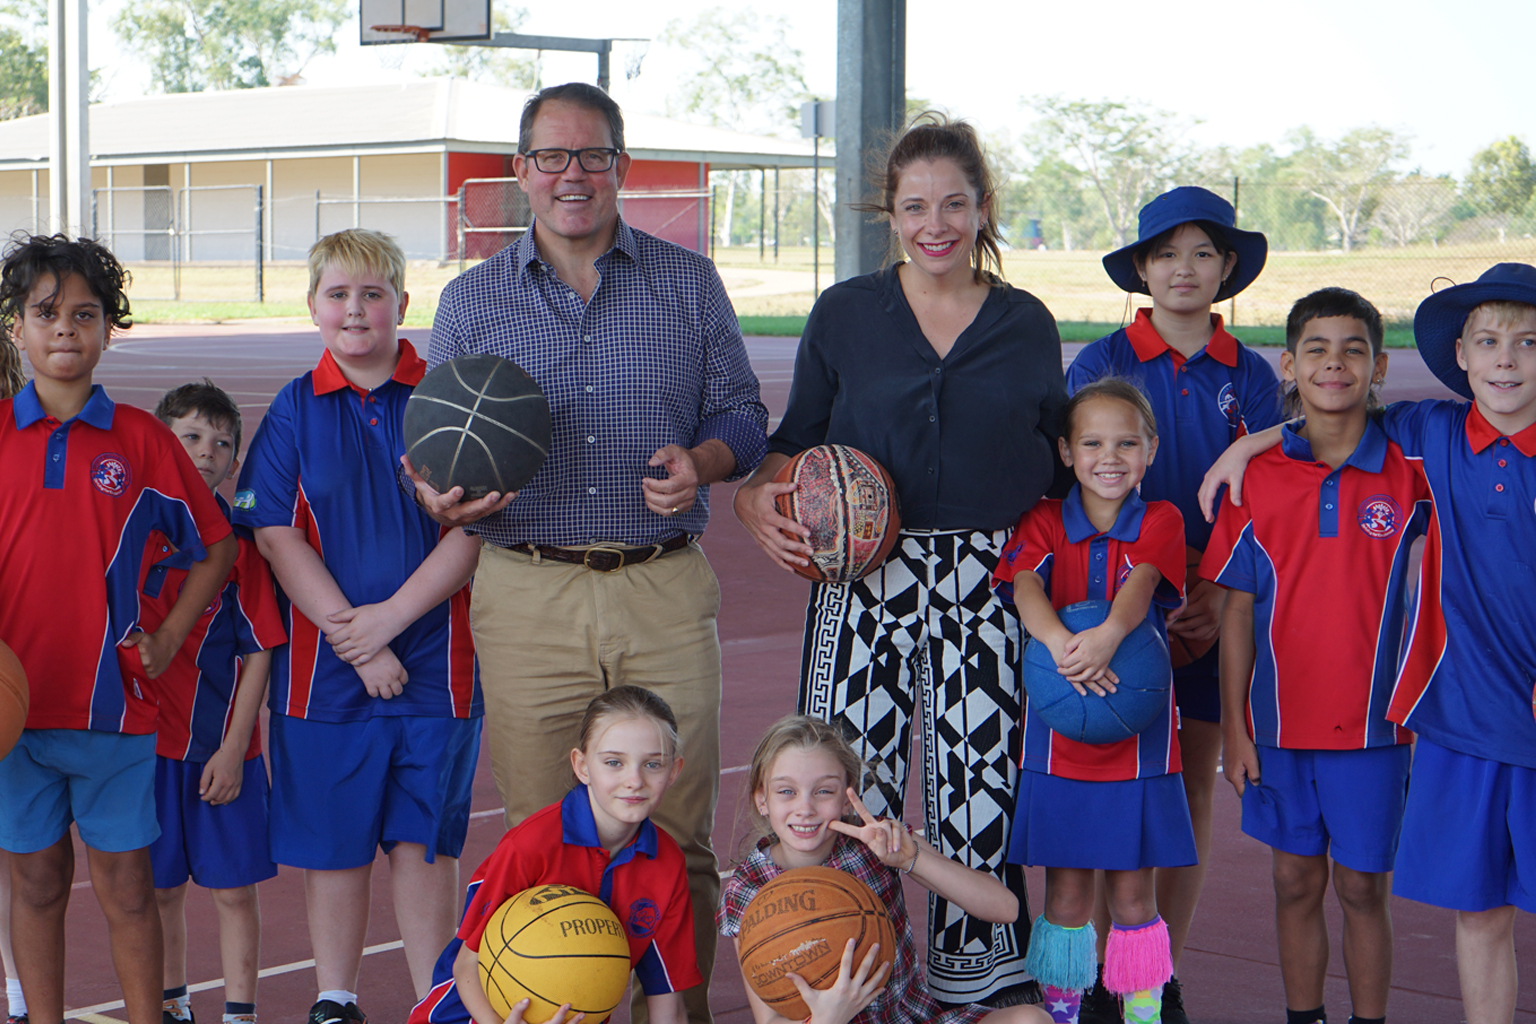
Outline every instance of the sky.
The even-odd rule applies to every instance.
[[[1531,41],[1536,39],[1536,3],[1526,0],[1337,0],[1139,2],[1043,3],[1021,0],[907,0],[907,93],[974,122],[985,133],[1022,134],[1034,117],[1023,101],[1033,95],[1140,102],[1198,121],[1190,137],[1204,146],[1281,145],[1286,132],[1305,123],[1329,139],[1357,126],[1378,125],[1411,135],[1413,156],[1403,169],[1462,175],[1476,150],[1513,133],[1536,147],[1536,94],[1529,71]],[[538,34],[657,38],[672,19],[688,20],[722,0],[670,0],[658,4],[625,0],[520,0],[528,12],[521,31]],[[803,56],[807,84],[820,99],[836,93],[836,0],[776,0],[757,9],[786,17]],[[310,86],[393,81],[432,64],[431,44],[412,45],[401,70],[389,69],[380,54],[396,47],[360,47],[356,19],[341,27],[336,55],[316,58],[303,72]],[[122,51],[110,32],[110,16],[129,0],[98,0],[92,5],[91,64],[104,72],[107,99],[129,98],[148,90],[148,70]],[[652,42],[637,80],[625,81],[615,60],[613,94],[627,110],[662,114],[685,58]],[[596,59],[592,54],[544,54],[543,83],[596,78]]]

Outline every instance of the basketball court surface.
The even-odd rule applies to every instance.
[[[743,854],[746,828],[741,789],[750,752],[768,723],[794,710],[803,616],[808,583],[772,565],[730,514],[731,485],[714,487],[712,524],[702,542],[720,579],[723,596],[720,630],[724,656],[721,794],[714,837],[723,870]],[[1238,830],[1238,803],[1227,783],[1219,780],[1211,871],[1180,971],[1190,1017],[1200,1024],[1273,1022],[1283,1019],[1284,1004],[1276,952],[1268,850]],[[249,439],[273,394],[290,379],[314,367],[322,348],[309,324],[254,326],[142,326],[118,337],[96,374],[116,400],[149,409],[169,387],[208,375],[240,402]],[[1390,1017],[1399,1022],[1460,1022],[1452,912],[1395,899],[1393,906],[1396,958]],[[266,1024],[298,1024],[315,997],[301,873],[287,868],[261,888],[264,927],[259,1011]],[[66,1003],[70,1020],[111,1023],[124,1020],[101,913],[89,890],[85,858],[80,856],[69,915]],[[387,860],[377,861],[371,922],[360,982],[360,1003],[375,1024],[403,1022],[414,1000],[390,900]],[[189,978],[198,1019],[217,1022],[222,1006],[216,918],[207,893],[194,887],[189,895]],[[756,338],[747,342],[774,425],[787,399],[796,339]],[[483,758],[461,873],[465,880],[503,833],[501,806]],[[741,977],[729,945],[721,945],[710,1002],[721,1024],[751,1024]],[[1386,390],[1388,400],[1449,396],[1411,351],[1393,350]],[[1334,1020],[1345,1020],[1350,1005],[1338,941],[1342,927],[1337,904],[1330,896],[1328,914],[1334,943],[1326,1001]],[[1531,914],[1518,916],[1515,939],[1530,974],[1536,935]],[[1536,989],[1526,984],[1515,1020],[1536,1024]],[[923,917],[923,890],[908,882],[908,901],[917,925]],[[1031,914],[1039,912],[1044,872],[1031,869]],[[419,329],[408,336],[424,353],[429,332]],[[915,801],[909,803],[909,821],[921,818]],[[1081,346],[1068,345],[1063,356],[1068,363]],[[1275,362],[1279,350],[1259,350]]]

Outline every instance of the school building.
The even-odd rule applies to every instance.
[[[376,227],[397,236],[410,259],[448,260],[494,253],[528,223],[526,200],[510,179],[525,91],[457,79],[425,79],[404,84],[320,88],[303,86],[151,96],[91,106],[90,143],[96,234],[127,261],[236,262],[300,260],[319,235],[351,226]],[[707,248],[710,229],[709,171],[811,167],[811,141],[757,136],[636,113],[626,115],[626,143],[634,161],[621,197],[626,221],[701,252]],[[47,114],[0,122],[0,228],[36,230],[46,223],[49,185]]]

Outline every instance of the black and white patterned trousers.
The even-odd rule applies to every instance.
[[[989,581],[1008,531],[903,531],[896,549],[879,571],[851,584],[813,586],[804,640],[799,711],[840,724],[856,750],[875,771],[875,785],[863,797],[875,815],[902,816],[914,723],[922,729],[924,816],[928,839],[946,856],[1001,877],[1019,897],[1021,915],[1013,925],[995,925],[972,917],[930,893],[927,982],[936,997],[946,1003],[974,1002],[1031,978],[1023,966],[1031,927],[1022,868],[1005,863],[1014,810],[1020,741],[1020,682],[1017,675],[1023,634],[1015,610],[994,597]]]

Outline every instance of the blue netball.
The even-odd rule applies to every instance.
[[[1168,647],[1151,622],[1144,619],[1121,643],[1109,665],[1118,678],[1117,692],[1101,697],[1090,692],[1081,696],[1058,670],[1048,646],[1031,637],[1023,656],[1023,679],[1031,710],[1052,730],[1068,738],[1090,744],[1105,744],[1121,741],[1142,732],[1167,707],[1171,673]],[[1057,611],[1064,626],[1075,634],[1104,623],[1112,603],[1101,599],[1073,604]]]

